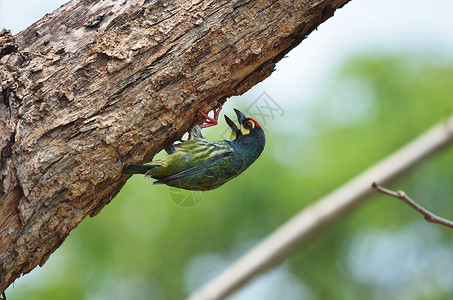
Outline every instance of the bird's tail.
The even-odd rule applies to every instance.
[[[147,172],[155,167],[155,165],[145,164],[146,165],[136,164],[130,164],[124,169],[123,173],[126,174],[146,174]]]

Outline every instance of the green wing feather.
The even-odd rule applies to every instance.
[[[225,182],[221,180],[221,176],[215,176],[219,173],[219,167],[222,165],[227,167],[230,165],[232,153],[223,153],[213,157],[208,160],[182,171],[154,182],[154,184],[166,184],[171,186],[182,187],[187,189],[204,190],[210,189],[219,186]],[[223,173],[227,174],[229,170],[223,170]]]
[[[187,189],[204,190],[212,189],[221,185],[233,177],[237,176],[236,169],[239,169],[243,161],[235,159],[236,163],[232,164],[232,157],[237,154],[227,141],[210,141],[196,138],[196,139],[185,141],[174,153],[163,158],[145,165],[149,170],[145,173],[145,178],[151,177],[158,180],[156,184],[164,183],[168,185]],[[240,166],[234,166],[239,162]]]
[[[147,175],[157,179],[164,178],[194,166],[225,152],[234,152],[233,148],[226,142],[222,141],[212,141],[193,139],[184,142],[174,153],[163,158],[149,163],[150,169],[146,174]]]

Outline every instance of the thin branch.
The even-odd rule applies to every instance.
[[[408,196],[406,194],[404,191],[398,191],[396,192],[389,189],[383,187],[374,181],[372,184],[372,188],[376,190],[377,192],[397,198],[401,200],[417,211],[424,216],[425,220],[429,222],[435,223],[446,226],[446,227],[453,228],[453,221],[448,220],[438,216],[430,211],[421,206]]]
[[[307,207],[279,228],[217,276],[203,286],[191,296],[188,300],[208,300],[223,299],[260,274],[280,263],[299,247],[305,244],[321,230],[331,225],[345,215],[353,210],[374,194],[369,185],[370,182],[377,181],[387,184],[399,178],[406,172],[424,159],[433,155],[446,146],[453,143],[453,115],[449,119],[435,126],[411,142],[339,188],[313,204]]]

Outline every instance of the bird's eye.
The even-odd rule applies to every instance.
[[[253,127],[253,125],[251,121],[248,121],[244,123],[243,127],[248,130],[251,130]]]

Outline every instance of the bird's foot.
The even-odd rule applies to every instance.
[[[199,111],[205,120],[203,124],[200,125],[201,128],[206,128],[214,126],[218,124],[218,119],[220,112],[222,109],[222,105],[219,101],[219,107],[215,110],[214,111],[214,117],[212,118],[207,114],[203,113],[200,109]]]
[[[214,110],[214,114],[213,118],[199,110],[199,112],[202,116],[204,119],[204,123],[200,125],[197,125],[201,128],[206,128],[214,126],[218,124],[218,119],[220,112],[222,109],[222,104],[218,102],[219,106],[218,108]],[[205,135],[200,131],[202,130],[195,130],[195,132],[193,127],[192,130],[188,132],[188,136],[187,140],[190,140],[194,138],[199,138],[206,139]],[[180,142],[174,144],[170,147],[166,149],[165,149],[169,155],[170,154],[174,153],[176,149],[180,147],[185,141],[182,139],[180,139],[176,142]]]

